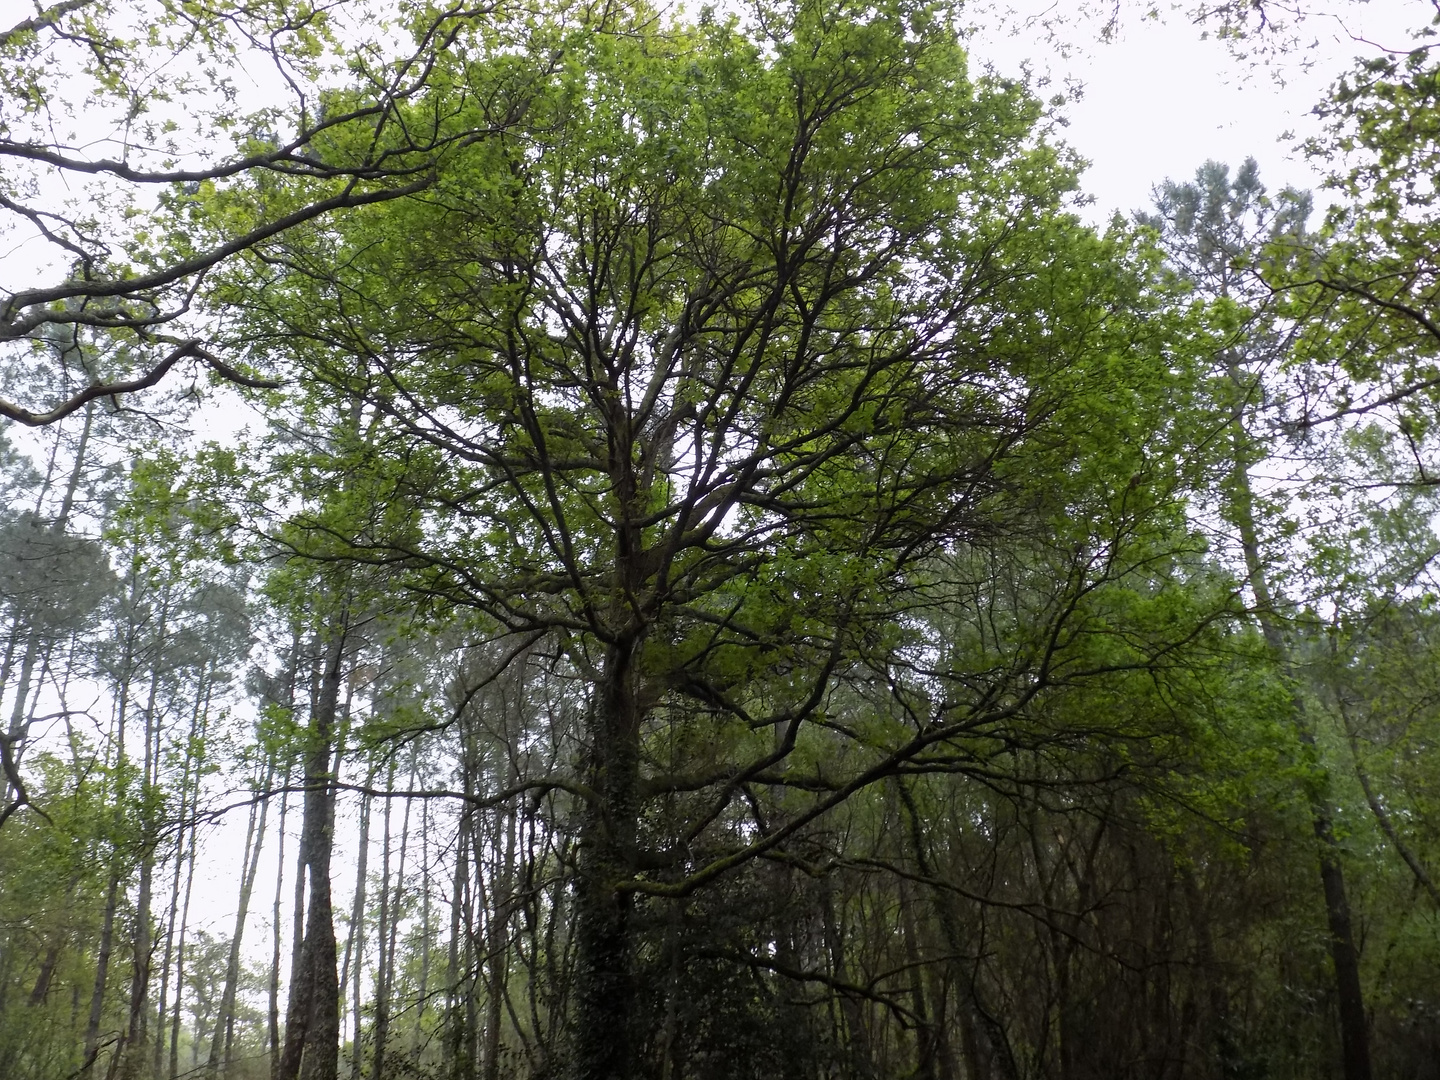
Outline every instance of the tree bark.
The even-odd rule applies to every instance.
[[[175,867],[173,875],[161,976],[152,1070],[155,1077],[162,1076],[170,976],[176,953],[174,948],[177,918],[180,918],[180,949],[182,953],[186,927],[181,912],[181,882],[186,861],[186,836],[190,839],[190,872],[186,884],[184,911],[188,913],[190,890],[193,879],[196,822],[190,822],[187,829],[185,821],[187,809],[192,812],[199,796],[199,779],[192,751],[201,728],[201,715],[207,715],[210,696],[211,673],[207,667],[203,681],[204,692],[198,696],[192,714],[181,779],[180,827],[177,831],[175,850]],[[178,1071],[178,1038],[180,1001],[183,995],[181,979],[183,960],[179,960],[175,965],[175,1019],[171,1028],[171,1064],[169,1075],[174,1078]]]
[[[505,813],[504,853],[497,874],[493,874],[486,917],[486,997],[485,1044],[482,1080],[499,1080],[503,999],[505,994],[509,960],[508,927],[513,898],[516,840],[516,814]]]
[[[372,1074],[377,1078],[384,1076],[384,1047],[388,1037],[389,1004],[388,999],[388,978],[393,959],[389,952],[389,927],[392,917],[390,887],[392,844],[392,798],[386,798],[382,818],[383,828],[379,906],[377,921],[377,965],[374,996],[372,1033],[374,1042]],[[396,764],[392,754],[387,775],[386,792],[394,791]]]
[[[572,1072],[576,1080],[631,1080],[636,1075],[631,1027],[636,996],[631,969],[631,895],[618,887],[629,876],[638,820],[639,712],[635,685],[636,638],[609,645],[590,715],[590,787],[593,794],[582,813],[575,908],[576,957],[575,1008]]]
[[[461,813],[458,829],[451,901],[450,934],[446,978],[447,982],[445,1039],[448,1080],[462,1080],[472,1074],[473,1059],[466,1059],[470,1041],[466,1006],[474,996],[465,992],[462,983],[468,968],[468,947],[471,937],[468,917],[470,886],[470,854],[473,811],[467,807]],[[473,772],[468,767],[468,753],[464,761],[465,773],[464,782],[467,794],[473,785]]]
[[[196,830],[192,828],[189,833],[186,880],[179,924],[179,936],[176,952],[176,988],[172,1008],[169,1054],[169,1075],[172,1079],[179,1075],[179,1035],[182,1024],[182,1006],[185,984],[184,979],[187,957],[188,914],[191,902],[198,849]],[[198,1066],[198,1031],[197,1041],[192,1043],[192,1059]]]
[[[328,646],[319,689],[311,715],[305,776],[305,792],[301,839],[309,893],[300,950],[293,967],[284,1043],[276,1080],[337,1080],[340,1033],[336,936],[334,930],[330,875],[334,828],[335,793],[331,769],[346,638],[345,615]]]
[[[412,1065],[418,1067],[423,1044],[425,1015],[428,1007],[433,932],[431,896],[431,869],[429,800],[421,803],[421,861],[422,871],[421,894],[421,956],[418,992],[418,1003],[412,1027],[411,1053]]]
[[[288,763],[283,779],[278,825],[276,886],[272,906],[272,950],[268,991],[267,1022],[271,1080],[278,1080],[281,1049],[279,1015],[279,996],[281,935],[279,931],[284,883],[286,826],[288,817],[288,789],[294,768]]]
[[[276,889],[273,897],[271,927],[272,947],[268,996],[268,1038],[271,1080],[278,1080],[282,1050],[279,1017],[279,998],[282,900],[284,888],[286,833],[289,808],[289,788],[293,776],[295,759],[287,753],[282,783],[282,791],[278,824]],[[292,633],[291,649],[284,671],[285,694],[281,705],[293,716],[295,704],[297,676],[302,638],[296,628]]]
[[[148,1006],[153,957],[152,893],[159,823],[153,817],[154,793],[158,791],[161,761],[160,744],[163,733],[157,712],[161,654],[165,648],[170,607],[170,594],[167,587],[161,594],[157,637],[150,651],[150,682],[144,712],[144,752],[142,760],[140,872],[133,929],[132,970],[127,1023],[119,1051],[112,1061],[111,1075],[134,1079],[143,1073],[148,1039]]]
[[[386,848],[385,869],[382,879],[382,889],[386,895],[380,933],[384,951],[379,973],[375,1006],[375,1037],[374,1076],[378,1079],[385,1077],[385,1063],[389,1044],[395,980],[396,956],[408,850],[409,830],[413,800],[407,796],[402,817],[400,842],[394,889],[390,891],[389,856],[389,803],[387,799]],[[412,744],[412,757],[406,790],[415,790],[418,762],[418,750]],[[392,766],[391,777],[392,790],[394,773]]]

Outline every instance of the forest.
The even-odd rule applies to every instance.
[[[1089,226],[1082,160],[1066,143],[1052,87],[995,74],[968,44],[984,8],[949,0],[764,0],[655,8],[643,0],[39,0],[0,22],[0,767],[0,1079],[15,1080],[1432,1080],[1440,1077],[1440,141],[1440,11],[1396,52],[1370,45],[1318,103],[1317,191],[1268,188],[1255,158],[1155,179],[1153,205]],[[1224,50],[1293,52],[1297,4],[1228,0],[1174,13]],[[1102,34],[1148,4],[1085,6]]]

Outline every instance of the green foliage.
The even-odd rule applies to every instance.
[[[123,41],[116,10],[68,8],[54,25],[95,35],[95,84],[168,140],[162,108],[193,72],[140,93],[146,63],[196,43],[226,100],[209,114],[243,163],[183,180],[165,163],[159,214],[130,216],[133,241],[76,285],[171,269],[225,248],[193,299],[242,380],[283,369],[287,384],[249,388],[271,426],[245,446],[136,447],[91,540],[14,509],[0,517],[0,610],[11,626],[4,679],[25,659],[64,694],[104,679],[117,719],[92,748],[70,712],[19,760],[35,808],[0,828],[0,1075],[44,1079],[75,1073],[111,885],[112,968],[98,1000],[104,1038],[127,1029],[127,994],[167,880],[178,912],[189,831],[221,794],[307,780],[305,858],[355,839],[355,785],[370,829],[423,814],[420,831],[371,839],[345,954],[364,996],[341,1038],[362,1073],[386,1017],[387,1076],[555,1075],[594,1002],[596,895],[617,912],[619,974],[631,1077],[901,1076],[1311,1077],[1336,1053],[1326,912],[1313,884],[1320,805],[1363,932],[1361,965],[1382,1075],[1411,1075],[1425,1058],[1436,940],[1424,880],[1437,852],[1430,475],[1433,73],[1427,51],[1369,66],[1332,99],[1337,145],[1358,156],[1322,233],[1307,232],[1308,197],[1266,193],[1253,160],[1161,187],[1157,215],[1092,231],[1072,214],[1077,161],[1039,133],[1040,102],[970,61],[951,4],[804,2],[681,16],[638,5],[460,13],[416,3],[386,17],[417,43],[413,64],[359,47],[344,73],[330,67],[356,6],[162,4],[147,34]],[[129,320],[159,318],[189,271],[109,305],[57,299],[37,345],[88,379],[141,368]],[[229,939],[206,930],[154,963],[184,1000],[176,1046],[202,1070],[227,978]],[[38,122],[57,36],[44,26],[0,39],[19,120]],[[254,45],[296,79],[303,105],[252,111],[227,97],[227,65]],[[236,1076],[267,1069],[257,982],[241,963]],[[84,431],[118,431],[96,400]],[[39,482],[0,458],[12,488]]]
[[[1286,251],[1268,277],[1275,286],[1285,290],[1290,312],[1303,321],[1297,359],[1327,372],[1306,419],[1316,422],[1363,414],[1378,423],[1396,458],[1408,458],[1422,482],[1428,479],[1440,333],[1435,307],[1440,294],[1440,268],[1435,258],[1437,192],[1432,179],[1440,165],[1440,111],[1435,48],[1423,41],[1410,51],[1367,60],[1339,82],[1318,111],[1329,121],[1329,133],[1308,145],[1310,155],[1333,170],[1326,184],[1339,195],[1316,242]]]
[[[34,803],[45,808],[45,817],[23,814],[11,818],[0,832],[0,945],[6,957],[5,988],[9,1006],[0,1018],[0,1059],[7,1075],[42,1080],[78,1067],[81,1041],[70,999],[70,987],[82,985],[90,970],[109,861],[95,857],[112,844],[128,845],[137,828],[134,814],[115,814],[107,804],[107,769],[84,744],[72,747],[70,755],[38,754],[28,763]],[[127,847],[126,863],[134,857]]]

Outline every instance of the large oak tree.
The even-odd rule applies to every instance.
[[[296,522],[303,554],[384,566],[437,611],[474,610],[515,656],[539,646],[583,689],[586,717],[566,774],[527,777],[521,787],[569,792],[577,806],[575,1076],[635,1076],[635,905],[685,897],[756,857],[779,858],[808,825],[876,781],[907,771],[986,771],[986,759],[1054,737],[1034,722],[1036,700],[1076,680],[1158,662],[1193,612],[1129,636],[1119,627],[1134,611],[1098,600],[1114,582],[1154,582],[1187,537],[1175,495],[1183,485],[1183,354],[1169,354],[1145,256],[1122,231],[1101,240],[1065,211],[1073,170],[1036,132],[1041,106],[1017,84],[971,76],[948,7],[898,2],[878,5],[760,4],[741,20],[671,21],[642,6],[505,26],[469,38],[433,73],[426,108],[445,117],[454,153],[427,191],[264,241],[216,292],[253,361],[305,372],[298,429],[338,416],[358,436],[307,465],[347,476],[342,492]],[[846,694],[873,701],[864,724],[838,723],[834,704]]]

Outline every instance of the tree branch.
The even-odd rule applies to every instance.
[[[350,188],[338,195],[308,205],[239,236],[206,252],[147,275],[130,278],[91,282],[75,281],[59,286],[16,293],[0,309],[0,341],[23,337],[43,324],[75,322],[72,314],[48,309],[48,305],[80,297],[91,298],[133,296],[154,289],[160,289],[211,268],[219,263],[272,237],[338,209],[352,208],[415,194],[432,184],[432,175],[403,186],[356,194]],[[149,319],[124,320],[112,325],[131,326],[149,325],[161,320],[161,316]],[[42,305],[46,307],[23,318],[15,317],[18,310]]]
[[[136,392],[156,386],[181,359],[190,357],[201,360],[226,381],[252,388],[279,388],[279,381],[248,376],[220,360],[202,347],[200,339],[190,339],[180,344],[146,373],[136,378],[105,383],[94,383],[46,412],[35,412],[0,398],[0,415],[30,427],[40,427],[56,422],[77,411],[93,400]]]
[[[49,8],[39,12],[36,16],[25,20],[0,33],[0,49],[6,48],[23,35],[54,27],[58,20],[67,14],[93,4],[96,0],[63,0]]]

